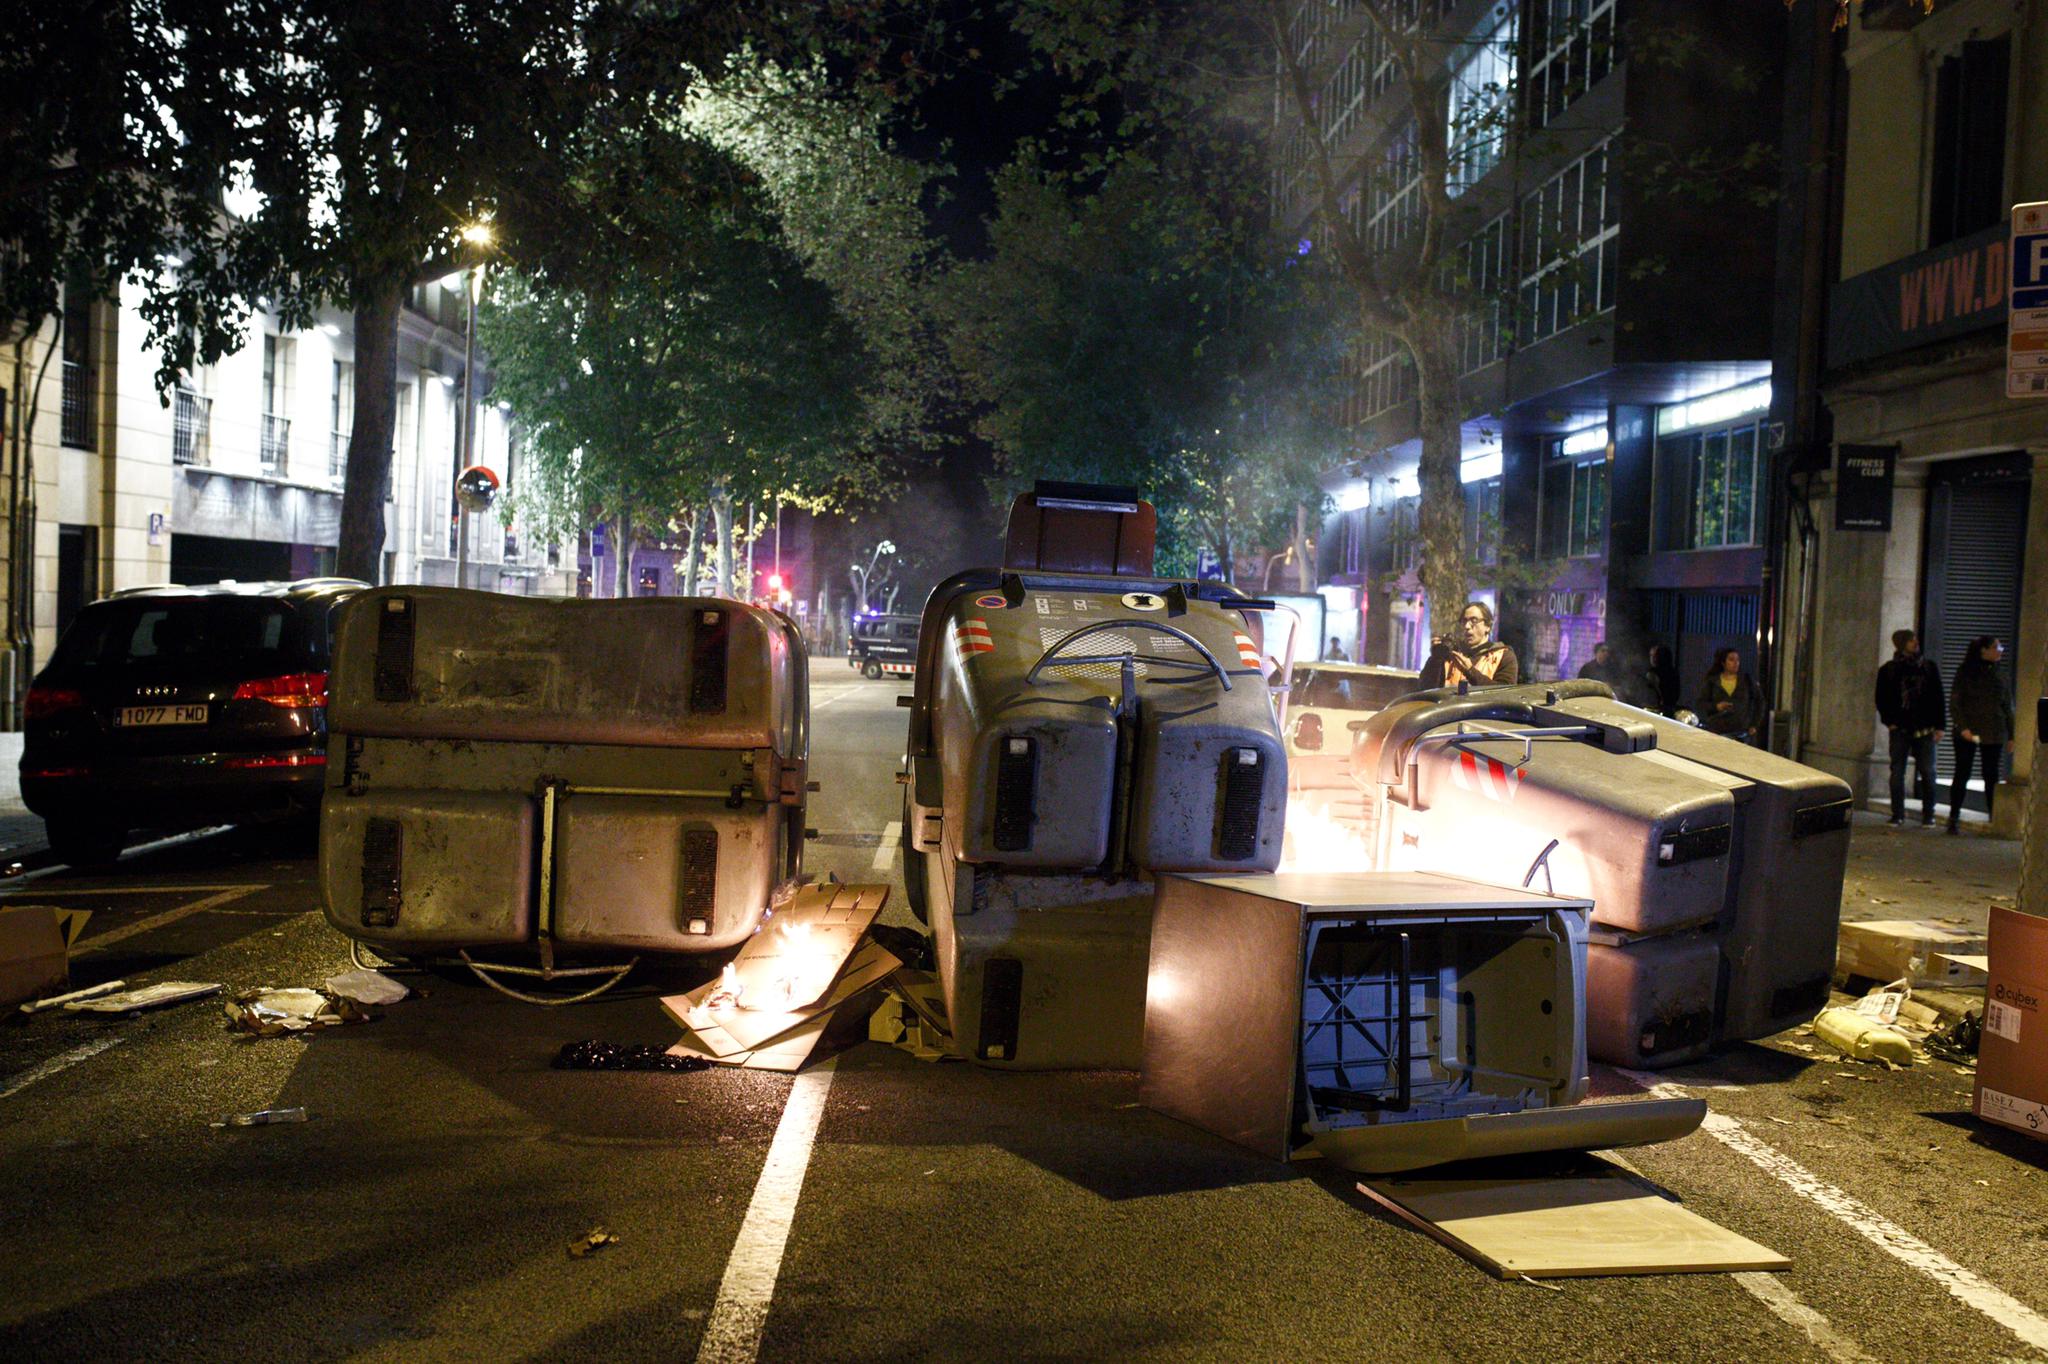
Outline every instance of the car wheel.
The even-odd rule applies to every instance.
[[[126,844],[126,829],[81,819],[46,820],[47,837],[53,854],[61,861],[75,867],[94,868],[109,866],[117,861]]]
[[[869,680],[877,680],[883,676],[883,669],[878,660],[868,659],[862,667],[862,675]]]

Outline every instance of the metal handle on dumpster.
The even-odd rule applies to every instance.
[[[1232,687],[1228,674],[1212,652],[1197,639],[1181,629],[1164,623],[1128,618],[1121,618],[1092,623],[1070,632],[1047,648],[1025,676],[1026,685],[1036,685],[1039,672],[1050,665],[1055,667],[1138,662],[1193,671],[1206,667],[1228,692]],[[1202,655],[1203,663],[1199,664],[1189,660],[1141,654],[1088,655],[1059,658],[1054,657],[1067,645],[1090,634],[1113,630],[1132,630],[1166,634],[1188,645]]]

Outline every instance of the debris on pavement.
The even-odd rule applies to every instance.
[[[1978,1052],[1982,1031],[1981,1021],[1977,1016],[1965,1014],[1926,1039],[1926,1048],[1933,1055],[1952,1062],[1973,1064]],[[1971,1075],[1975,1071],[1959,1071]]]
[[[356,969],[330,977],[323,983],[323,988],[331,995],[350,999],[364,1005],[385,1005],[402,1001],[411,994],[411,990],[403,984],[378,971],[369,969]]]
[[[620,1238],[599,1225],[569,1243],[567,1250],[569,1255],[574,1258],[584,1258],[607,1245],[617,1243]]]
[[[711,1063],[700,1058],[674,1055],[656,1044],[619,1044],[595,1040],[565,1042],[550,1063],[552,1070],[647,1071],[686,1073],[708,1069]]]
[[[1984,934],[1930,920],[1875,920],[1840,924],[1835,975],[1838,980],[1865,978],[1877,981],[1905,980],[1911,986],[1963,985],[1971,982],[1973,969],[1955,959],[1985,952],[1986,942]]]
[[[42,905],[13,905],[0,908],[0,1007],[5,1007],[51,993],[62,992],[68,987],[68,940],[57,909]]]
[[[868,935],[886,895],[886,888],[821,884],[805,886],[746,942],[720,975],[685,994],[661,999],[663,1010],[686,1031],[669,1053],[742,1068],[793,1072],[866,1036],[869,1011],[865,1001],[903,962]]]
[[[1877,1061],[1896,1066],[1906,1066],[1912,1064],[1914,1053],[1912,1040],[1902,1033],[1858,1012],[1852,1007],[1837,1006],[1824,1011],[1813,1023],[1815,1036],[1856,1060]]]
[[[168,981],[130,990],[67,1003],[63,1007],[66,1012],[83,1012],[113,1014],[129,1014],[209,997],[221,991],[224,986],[217,982]]]
[[[229,1116],[227,1126],[244,1127],[290,1123],[303,1123],[309,1120],[309,1113],[303,1106],[262,1110]]]
[[[943,998],[937,979],[928,972],[905,967],[890,974],[885,983],[885,995],[870,1017],[868,1040],[895,1046],[926,1062],[955,1059]]]
[[[126,988],[126,980],[113,980],[66,993],[33,1000],[21,1004],[20,1009],[23,1014],[32,1014],[54,1008],[63,1007],[73,1002],[95,998],[114,993]]]
[[[320,1027],[367,1022],[374,1016],[357,1000],[306,987],[277,988],[265,987],[241,992],[223,1005],[230,1029],[264,1037],[278,1036]]]

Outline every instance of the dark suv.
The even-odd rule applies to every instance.
[[[105,865],[119,856],[131,829],[191,827],[317,809],[324,778],[327,685],[334,607],[367,585],[353,579],[321,578],[292,582],[133,589],[86,606],[63,633],[50,663],[36,676],[26,699],[21,787],[26,805],[46,821],[52,851],[76,865]]]

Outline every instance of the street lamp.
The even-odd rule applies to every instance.
[[[475,405],[474,356],[478,306],[484,289],[485,262],[480,257],[469,270],[465,280],[466,314],[461,422],[461,448],[456,475],[458,482],[474,462],[476,409]],[[465,587],[469,539],[469,510],[458,495],[457,587]],[[461,228],[459,235],[461,241],[481,252],[489,249],[495,241],[494,230],[488,220],[481,220]]]

